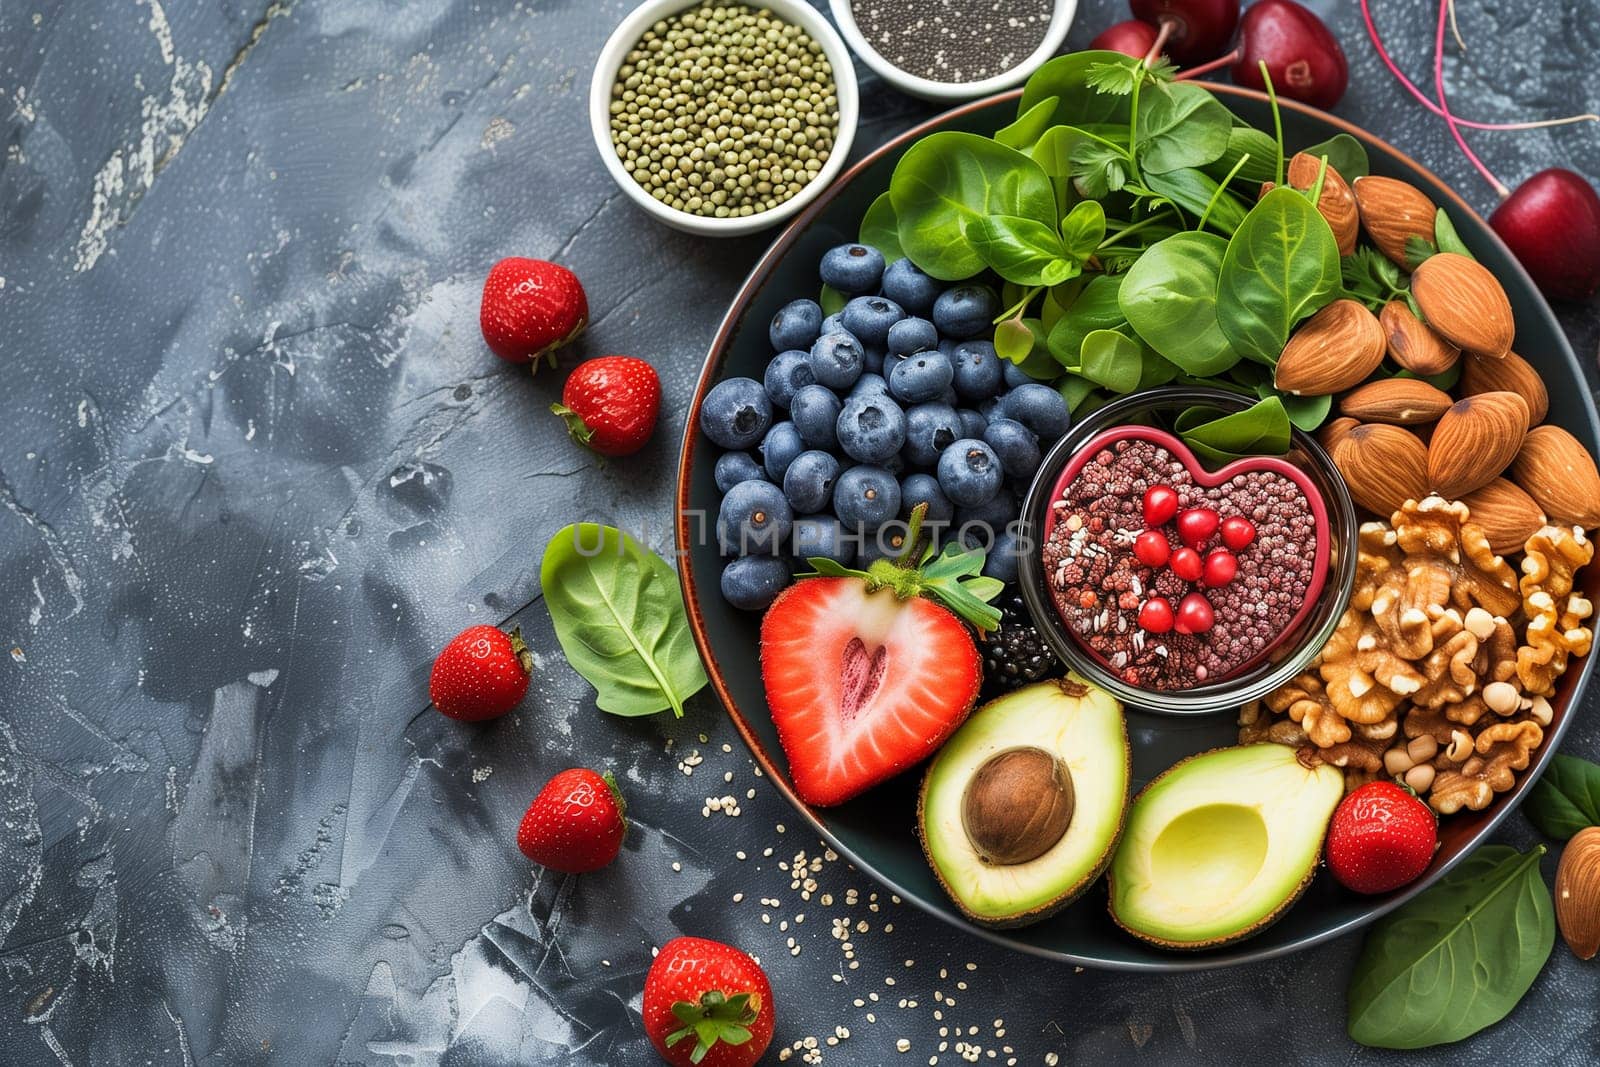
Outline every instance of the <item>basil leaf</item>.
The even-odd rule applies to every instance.
[[[1174,427],[1187,445],[1201,458],[1212,464],[1222,464],[1251,455],[1283,455],[1290,445],[1290,421],[1280,398],[1273,396],[1241,411],[1218,416],[1215,409],[1202,406],[1188,408],[1175,420]]]
[[[1124,275],[1095,275],[1085,286],[1048,333],[1047,343],[1050,353],[1064,366],[1077,366],[1084,340],[1090,332],[1100,329],[1114,329],[1127,324],[1119,305],[1119,293]]]
[[[1326,157],[1330,166],[1348,183],[1369,174],[1369,162],[1366,150],[1360,141],[1348,134],[1341,133],[1302,150],[1314,158]]]
[[[1021,114],[1015,121],[994,134],[994,139],[1000,143],[1024,152],[1031,150],[1050,127],[1058,101],[1058,97],[1052,96],[1039,101]]]
[[[1551,954],[1555,933],[1552,899],[1538,868],[1543,845],[1523,855],[1506,846],[1490,845],[1477,850],[1437,884],[1376,923],[1367,934],[1348,989],[1348,1033],[1353,1040],[1372,1047],[1414,1049],[1459,1041],[1503,1019],[1526,993]]]
[[[1221,236],[1199,232],[1183,232],[1151,245],[1129,270],[1119,294],[1119,308],[1126,319],[1144,342],[1186,373],[1201,377],[1222,373],[1240,359],[1218,324],[1216,291],[1227,242]]]
[[[1103,207],[1097,201],[1084,201],[1074,206],[1061,223],[1061,244],[1070,258],[1080,264],[1088,260],[1106,237],[1106,220]]]
[[[858,237],[859,242],[875,249],[883,254],[886,264],[905,257],[900,243],[895,213],[888,191],[878,196],[863,215]]]
[[[1006,280],[1024,286],[1039,286],[1057,284],[1071,275],[1062,272],[1068,265],[1065,261],[1069,254],[1053,226],[1031,219],[1007,215],[992,215],[971,221],[966,227],[966,236],[973,249],[987,266]],[[1049,269],[1056,264],[1060,265],[1054,272]]]
[[[1294,326],[1336,298],[1342,291],[1338,245],[1326,220],[1306,198],[1293,189],[1279,187],[1265,194],[1249,213],[1229,243],[1219,275],[1217,307],[1220,327],[1236,351],[1247,357],[1274,366]]]
[[[962,280],[979,272],[986,266],[965,235],[972,222],[994,215],[1016,216],[1053,224],[1056,217],[1055,193],[1047,174],[1028,156],[983,136],[945,130],[917,140],[901,159],[891,179],[889,193],[902,249],[921,270],[942,281]]]
[[[1247,210],[1239,198],[1221,188],[1218,182],[1202,171],[1191,168],[1184,168],[1164,174],[1147,174],[1145,183],[1151,191],[1169,200],[1198,220],[1210,208],[1207,223],[1223,233],[1232,235],[1246,218]]]
[[[1222,180],[1243,157],[1248,154],[1249,158],[1235,176],[1235,180],[1251,187],[1275,179],[1276,142],[1271,136],[1251,126],[1234,126],[1229,130],[1227,143],[1221,157],[1204,167],[1206,171],[1214,180]]]
[[[540,572],[541,588],[559,641],[569,663],[595,688],[600,709],[621,716],[648,715],[670,708],[681,718],[685,701],[708,681],[690,635],[678,577],[663,559],[615,528],[587,522],[563,527],[546,546]]]
[[[1115,330],[1096,330],[1089,333],[1082,343],[1080,369],[1075,373],[1116,393],[1123,394],[1131,392],[1138,387],[1143,369],[1141,347],[1138,342]]]
[[[1137,143],[1133,147],[1140,171],[1146,175],[1165,173],[1182,168],[1203,166],[1220,158],[1227,149],[1233,117],[1211,92],[1191,83],[1152,82],[1143,87],[1138,103]]]
[[[1436,210],[1435,227],[1435,241],[1439,251],[1459,254],[1471,259],[1476,258],[1462,241],[1451,219],[1442,207]]]
[[[1575,757],[1557,754],[1541,777],[1532,787],[1522,809],[1532,823],[1546,836],[1563,840],[1588,827],[1600,825],[1600,765]]]
[[[1043,100],[1054,97],[1057,103],[1050,118],[1050,125],[1076,124],[1083,125],[1098,123],[1121,124],[1128,120],[1130,103],[1127,96],[1099,92],[1088,80],[1093,69],[1100,78],[1099,69],[1108,64],[1125,66],[1131,70],[1141,60],[1112,51],[1083,51],[1055,57],[1039,67],[1025,84],[1018,108],[1018,116],[1025,115]]]

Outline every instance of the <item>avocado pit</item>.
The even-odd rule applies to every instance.
[[[1020,746],[1001,751],[989,757],[973,774],[964,792],[961,810],[963,830],[981,861],[995,866],[1027,863],[1049,851],[1065,834],[1074,814],[1075,798],[1070,771],[1059,757],[1036,746]]]

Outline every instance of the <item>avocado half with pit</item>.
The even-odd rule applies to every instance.
[[[918,829],[924,852],[939,881],[963,914],[976,923],[996,928],[1018,926],[1041,920],[1071,902],[1106,869],[1121,833],[1130,780],[1130,752],[1121,703],[1075,676],[1026,686],[984,705],[944,744],[926,771],[919,800]]]
[[[1267,743],[1208,751],[1179,762],[1147,785],[1132,802],[1128,825],[1109,872],[1110,910],[1115,921],[1134,936],[1169,949],[1209,949],[1259,932],[1281,916],[1309,886],[1319,861],[1325,830],[1345,791],[1342,771],[1329,765],[1303,766],[1292,747]]]

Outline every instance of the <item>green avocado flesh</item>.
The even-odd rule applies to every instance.
[[[1074,677],[1032,684],[984,705],[946,742],[927,769],[919,803],[918,829],[926,856],[940,882],[963,913],[975,922],[994,927],[1017,926],[1043,919],[1073,900],[1105,869],[1121,832],[1130,778],[1130,754],[1121,705],[1108,694]],[[982,770],[1000,765],[1023,754],[1032,768],[1056,766],[1061,788],[1053,803],[1037,803],[1040,793],[1001,788],[987,793],[991,811],[1022,812],[1011,825],[1025,830],[1017,861],[999,862],[974,843],[987,835],[968,825],[976,804],[970,789]]]
[[[1297,900],[1314,873],[1328,821],[1344,794],[1343,773],[1325,764],[1309,770],[1298,761],[1294,748],[1276,744],[1258,744],[1206,752],[1177,764],[1149,784],[1132,802],[1126,832],[1110,867],[1110,909],[1115,920],[1135,936],[1171,948],[1210,948],[1260,931]]]

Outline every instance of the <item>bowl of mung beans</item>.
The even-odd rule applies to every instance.
[[[857,88],[850,53],[824,17],[802,0],[646,0],[623,20],[602,49],[590,87],[591,130],[607,170],[625,194],[652,216],[677,229],[710,237],[753,233],[793,216],[841,171],[858,122]]]

